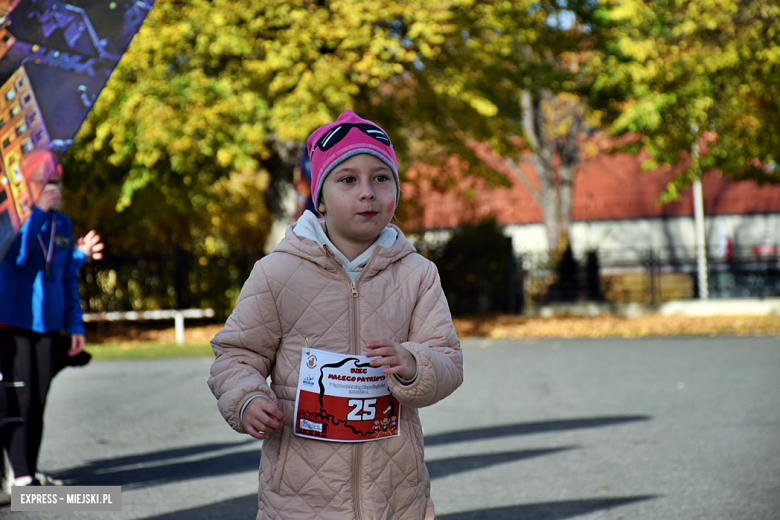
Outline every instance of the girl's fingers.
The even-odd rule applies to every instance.
[[[249,425],[253,428],[252,429],[261,435],[265,435],[266,438],[279,429],[279,426],[275,426],[273,423],[261,420],[250,421]],[[249,428],[246,429],[249,430]]]
[[[264,440],[268,438],[268,436],[266,433],[256,430],[253,429],[250,433],[251,436],[259,440]]]
[[[268,416],[266,420],[264,421],[264,425],[268,428],[276,429],[280,427],[282,423],[279,420],[272,416]]]
[[[251,423],[246,425],[246,429],[249,434],[253,437],[261,440],[267,437],[266,433],[261,426],[256,423]]]
[[[281,419],[274,415],[273,412],[270,412],[263,410],[259,418],[262,422],[261,427],[267,427],[271,428],[276,429],[281,426],[283,420],[283,416]]]
[[[390,346],[383,346],[379,347],[367,347],[367,357],[382,356],[390,356],[397,355],[397,351],[394,347]]]
[[[386,345],[369,345],[371,344],[367,345],[367,352],[369,356],[372,355],[378,355],[377,353],[388,350],[395,350],[391,347]]]
[[[401,363],[400,359],[396,356],[388,356],[375,359],[370,362],[372,367],[385,366],[395,366]]]

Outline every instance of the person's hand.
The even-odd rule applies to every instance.
[[[43,189],[35,205],[36,207],[45,212],[55,209],[61,204],[62,198],[62,193],[59,185],[55,184],[46,184]]]
[[[402,345],[395,341],[372,341],[366,344],[368,357],[379,357],[370,361],[371,367],[385,366],[382,373],[389,374],[394,374],[406,380],[410,380],[414,378],[417,372],[416,358]]]
[[[71,334],[71,346],[67,353],[70,357],[74,357],[83,351],[85,343],[85,336],[82,334]]]
[[[102,257],[102,251],[105,246],[101,241],[101,237],[94,230],[90,230],[84,237],[80,237],[77,241],[77,249],[85,255],[88,261],[93,260],[100,260]]]
[[[282,425],[285,419],[285,415],[281,412],[275,403],[269,399],[264,397],[258,397],[251,400],[244,410],[243,417],[243,424],[248,433],[253,437],[260,440],[266,439]]]

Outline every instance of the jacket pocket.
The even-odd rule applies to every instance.
[[[409,430],[409,440],[414,451],[414,455],[417,479],[417,483],[422,482],[422,471],[421,466],[423,463],[423,450],[422,446],[417,440],[422,438],[421,430],[418,432],[419,423],[414,420],[414,415],[407,406],[402,406],[402,414],[405,415],[406,423]]]
[[[280,490],[290,442],[291,433],[289,433],[284,429],[280,432],[282,437],[279,443],[279,450],[277,454],[275,468],[274,466],[270,487],[271,491],[276,494],[280,494]]]

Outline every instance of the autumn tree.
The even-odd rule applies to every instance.
[[[472,144],[472,153],[492,168],[514,174],[539,203],[547,229],[551,250],[565,243],[571,218],[571,192],[578,163],[582,161],[583,130],[587,135],[604,123],[612,137],[635,135],[636,139],[621,139],[626,145],[616,150],[635,152],[645,148],[652,158],[643,165],[647,169],[684,162],[689,165],[668,186],[663,199],[672,200],[699,172],[716,168],[737,180],[752,179],[763,183],[780,181],[777,159],[779,122],[780,7],[759,1],[701,2],[631,0],[627,2],[557,2],[553,4],[522,2],[480,2],[458,10],[456,20],[461,36],[447,39],[432,56],[421,58],[424,67],[411,71],[418,96],[412,103],[415,113],[427,114],[424,121],[437,121],[422,128],[441,131],[431,142],[444,143],[454,140]],[[519,165],[524,161],[532,162],[538,179],[526,177]]]
[[[780,4],[758,0],[740,0],[693,2],[678,0],[647,1],[627,0],[612,9],[600,10],[599,15],[604,24],[606,41],[586,66],[593,78],[589,98],[590,105],[601,111],[613,136],[633,132],[641,137],[626,149],[633,152],[643,147],[651,157],[643,166],[648,169],[685,162],[689,166],[667,186],[663,199],[672,200],[697,177],[697,172],[716,169],[736,180],[752,179],[758,182],[780,182],[780,170],[777,166],[780,132]]]
[[[404,71],[404,67],[427,53],[456,28],[449,22],[455,2],[440,0],[333,0],[328,2],[276,0],[157,0],[147,19],[103,91],[65,159],[70,189],[68,210],[80,228],[97,227],[108,237],[114,250],[164,249],[172,245],[205,253],[242,249],[261,251],[271,223],[274,198],[265,196],[288,178],[302,142],[313,129],[368,99],[366,93]]]
[[[579,66],[583,48],[595,38],[583,27],[594,24],[595,9],[589,2],[558,2],[553,5],[534,2],[510,2],[494,1],[474,3],[455,10],[454,21],[460,31],[437,48],[434,54],[420,58],[422,65],[410,71],[410,112],[425,115],[419,122],[420,133],[439,146],[429,147],[441,154],[443,149],[474,159],[493,170],[515,176],[532,196],[542,212],[551,252],[558,252],[567,245],[570,225],[574,175],[580,162],[583,132],[598,121],[581,100],[585,80]],[[529,177],[521,167],[522,162],[531,162],[537,175]],[[484,168],[477,167],[477,174],[484,174]]]

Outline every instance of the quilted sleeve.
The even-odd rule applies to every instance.
[[[451,394],[463,381],[463,360],[459,341],[451,317],[448,305],[442,289],[438,272],[434,264],[430,263],[420,286],[417,302],[412,315],[409,339],[402,344],[415,356],[417,364],[417,378],[410,384],[404,385],[395,378],[388,378],[388,383],[391,393],[404,405],[417,408],[431,405]]]
[[[232,428],[241,433],[247,433],[240,420],[240,412],[244,403],[252,396],[263,395],[277,403],[276,397],[266,381],[273,367],[281,336],[281,327],[274,298],[265,274],[261,260],[255,264],[249,278],[242,288],[234,310],[223,327],[210,342],[216,357],[211,369],[208,384],[218,401],[219,410]]]

